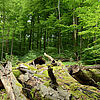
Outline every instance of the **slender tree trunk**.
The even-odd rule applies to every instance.
[[[23,52],[24,50],[27,51],[26,42],[26,29],[24,32],[24,39],[23,43],[24,41],[23,45],[24,47],[23,48]]]
[[[42,29],[41,27],[40,38],[40,49],[41,51],[42,43],[41,45],[42,35]]]
[[[40,32],[40,27],[38,27],[37,39],[37,49],[39,48],[39,44],[40,34],[39,36]],[[40,23],[39,18],[39,14],[37,17],[38,25]]]
[[[29,50],[31,50],[31,46],[32,34],[32,28],[30,31],[29,43]]]
[[[78,56],[77,47],[77,29],[74,29],[74,51],[76,59],[77,60],[78,60]],[[73,14],[73,25],[78,25],[77,24],[77,16],[76,18],[75,14]],[[75,10],[76,9],[72,10],[75,11]],[[75,27],[77,26],[73,26]]]
[[[13,33],[12,32],[12,36],[11,47],[11,58],[13,54],[13,45],[14,39],[15,29]]]
[[[2,49],[1,56],[1,60],[3,60],[4,50],[4,39],[5,27],[5,5],[3,1],[3,16],[1,16],[2,18],[3,23],[3,27],[2,31],[3,29],[2,34]]]
[[[61,34],[59,30],[58,37],[58,52],[60,55],[61,51]],[[58,0],[58,8],[59,20],[60,22],[60,0]]]
[[[10,29],[8,27],[8,31],[6,41],[6,52],[9,53],[9,38],[8,40]]]
[[[19,41],[19,51],[22,51],[22,34],[20,32]]]
[[[49,37],[48,35],[49,35],[47,30],[47,48],[49,45],[48,41]]]
[[[34,20],[34,16],[32,16],[31,23],[31,28],[30,32],[29,45],[29,50],[32,50],[34,41],[32,37],[33,36],[33,32]]]
[[[39,43],[38,36],[38,32],[37,34],[37,50],[39,47]]]
[[[45,31],[44,34],[45,32],[44,37],[44,53],[46,49],[46,29]]]
[[[32,51],[34,48],[34,16],[32,15],[31,25],[32,27]]]
[[[82,36],[80,34],[80,59],[81,61],[81,57],[82,49]]]
[[[3,27],[2,38],[2,49],[1,56],[1,60],[3,60],[4,48],[4,25]]]

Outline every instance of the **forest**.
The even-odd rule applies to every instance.
[[[99,24],[100,4],[99,0],[0,0],[0,52],[1,58],[0,56],[1,61],[8,55],[17,57],[18,59],[24,56],[28,54],[28,55],[32,55],[37,56],[37,52],[39,56],[39,54],[43,54],[43,52],[47,52],[48,53],[54,57],[59,59],[60,58],[71,59],[76,60],[80,60],[87,64],[98,64],[100,60],[100,56],[99,49],[100,45],[99,44],[100,39],[99,38]]]
[[[3,84],[7,92],[7,94],[11,96],[10,99],[5,99],[6,100],[52,100],[52,98],[55,98],[55,100],[100,100],[100,0],[0,0],[0,81],[2,81]],[[18,77],[20,77],[23,74],[24,75],[25,73],[22,73],[24,71],[24,72],[28,72],[29,75],[33,74],[40,78],[42,77],[43,78],[43,82],[45,80],[46,83],[46,86],[50,86],[50,84],[52,85],[52,84],[55,85],[53,87],[54,90],[50,90],[53,91],[54,94],[56,94],[56,96],[53,97],[48,96],[46,93],[45,93],[45,96],[46,98],[44,99],[41,96],[39,96],[40,98],[38,98],[37,93],[39,95],[45,92],[42,91],[42,89],[39,88],[40,89],[39,91],[42,91],[42,93],[40,92],[39,94],[35,90],[31,91],[35,86],[32,86],[30,84],[23,82],[24,80],[20,79]],[[31,94],[28,94],[29,91],[26,90],[23,91],[28,95],[26,96],[24,99],[17,98],[17,96],[15,96],[15,99],[13,95],[13,92],[10,95],[8,89],[6,86],[5,82],[9,81],[6,78],[3,74],[6,72],[6,69],[5,66],[7,65],[8,67],[7,68],[11,68],[12,65],[12,71],[15,76],[19,82],[16,87],[19,86],[21,88],[27,88],[25,84],[26,84],[30,85],[32,87],[31,89],[28,87],[28,89],[30,89],[31,92],[30,92]],[[56,90],[59,87],[59,83],[60,85],[64,86],[64,89],[71,91],[70,93],[72,93],[69,97],[69,93],[67,94],[67,99],[66,99],[65,95],[61,95],[60,93],[65,94],[69,91],[66,92],[64,90],[57,90],[57,91],[60,91],[58,94],[56,93]],[[67,80],[67,88],[63,82],[66,82],[61,80],[61,79],[57,79],[58,83],[56,82],[56,79],[59,75],[61,75],[62,79],[66,80],[66,77],[68,77],[69,78],[69,81]],[[47,72],[43,72],[40,77],[40,70],[42,68],[43,71],[44,71],[44,69],[47,70]],[[85,87],[83,86],[82,85],[89,85],[90,87],[93,86],[93,89],[92,88],[88,88],[88,86]],[[72,90],[77,88],[77,91],[78,91],[76,94],[73,92],[72,91],[76,91],[76,90]],[[48,83],[48,76],[51,81]],[[36,94],[34,93],[34,97],[32,93],[35,91],[36,92]],[[64,77],[66,72],[68,73],[66,75],[68,76]],[[57,97],[57,95],[60,95],[59,97],[59,99],[56,98]],[[29,78],[31,82],[36,80],[32,80]],[[76,96],[78,93],[82,95]],[[42,88],[43,88],[43,85],[42,82],[39,81],[42,84]],[[93,94],[94,97],[92,98],[91,94]],[[59,68],[57,67],[56,69],[55,66],[59,66]],[[35,62],[39,58],[39,61]],[[15,91],[13,90],[14,86],[11,91]],[[74,84],[76,82],[78,85]],[[58,71],[61,70],[61,73]],[[9,84],[10,88],[12,87]],[[5,72],[1,72],[5,70]],[[8,69],[7,72],[9,74]],[[13,77],[12,74],[10,76]],[[39,87],[41,87],[38,83]],[[81,88],[77,88],[77,86]],[[1,96],[1,92],[0,92],[0,96]],[[50,66],[48,65],[49,62]],[[24,86],[23,85],[22,83],[24,83]],[[80,93],[81,91],[83,94]],[[36,64],[39,64],[39,65],[36,65]],[[54,66],[54,68],[51,67]],[[46,69],[48,67],[48,70]],[[32,72],[29,71],[32,70]],[[54,72],[51,71],[54,70]],[[57,73],[57,70],[59,73]],[[43,77],[46,77],[46,78],[43,78]],[[8,82],[10,84],[11,81],[10,82]],[[91,90],[93,90],[92,93]],[[49,59],[50,61],[47,60]],[[55,71],[56,73],[54,74]],[[27,97],[28,99],[25,98]],[[0,87],[2,87],[2,85]],[[86,94],[88,94],[88,96]],[[11,99],[13,97],[13,99]],[[40,99],[40,98],[42,98],[42,99]],[[4,99],[2,99],[2,100],[4,100]]]

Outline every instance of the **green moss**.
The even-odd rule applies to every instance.
[[[33,75],[43,79],[45,76],[46,75],[35,74]]]
[[[27,61],[26,64],[30,63],[34,61],[34,58],[33,60]]]
[[[35,67],[27,65],[25,62],[24,64],[27,68],[28,66],[28,70],[32,70],[33,71],[37,70]]]
[[[53,71],[57,70],[61,70],[63,68],[60,66],[53,66],[52,69],[53,67]]]
[[[74,91],[75,90],[77,90],[78,86],[78,84],[74,83],[70,85],[70,89]]]
[[[44,73],[43,74],[47,77],[48,77],[48,71],[46,70],[42,72]]]
[[[44,82],[44,85],[48,87],[49,85],[49,81],[45,81],[47,82]]]
[[[16,85],[22,88],[22,85],[21,84],[17,82]]]
[[[15,69],[20,66],[17,65],[16,67],[12,67],[12,70],[17,70]]]
[[[12,70],[12,71],[15,76],[15,77],[19,77],[21,73],[19,70]]]
[[[34,94],[36,90],[35,88],[32,88],[30,93],[32,97],[33,98],[34,98]]]

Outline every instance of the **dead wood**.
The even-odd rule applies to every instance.
[[[90,77],[85,73],[84,72],[81,68],[81,67],[77,65],[72,65],[74,66],[70,66],[68,69],[69,74],[80,83],[84,85],[88,85],[96,87],[99,89],[100,89],[98,85],[95,80],[91,77]]]
[[[12,67],[11,62],[7,62],[6,66],[4,68],[1,64],[0,68],[1,66],[0,73],[0,78],[3,84],[5,89],[6,89],[7,93],[9,96],[11,100],[28,100],[26,98],[22,93],[22,88],[16,84],[20,84],[19,83],[15,77],[12,72]]]
[[[64,99],[69,100],[70,96],[70,95],[67,90],[65,90],[57,88],[56,90],[50,87],[51,86],[48,87],[44,85],[44,81],[39,78],[35,76],[30,74],[31,73],[28,73],[20,75],[19,79],[22,83],[24,87],[23,88],[23,92],[27,95],[25,96],[31,100],[37,99],[38,100],[44,99],[45,100],[49,99],[54,100],[59,100],[57,99],[62,100],[66,100]],[[33,90],[35,91],[32,91]]]
[[[51,61],[55,60],[50,56],[48,54],[44,53],[44,57],[45,56]]]
[[[86,66],[88,67],[83,66],[82,69],[83,70],[94,69],[100,69],[100,65],[95,65],[97,66]]]
[[[48,67],[48,74],[51,80],[50,82],[50,86],[55,90],[57,90],[58,84],[56,80],[56,78],[53,73],[53,69],[49,66]]]
[[[54,58],[53,58],[47,54],[45,52],[44,55],[45,56],[51,61],[53,61],[50,63],[54,66],[61,66],[62,64],[62,62],[57,62],[59,61],[54,60]]]

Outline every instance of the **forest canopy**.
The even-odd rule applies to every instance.
[[[43,54],[43,52],[46,52],[56,58],[63,58],[77,60],[81,60],[87,64],[95,64],[99,63],[100,59],[100,43],[99,45],[100,39],[100,33],[99,35],[100,29],[100,4],[99,0],[0,0],[0,56],[1,54],[0,60],[6,59],[10,55],[16,56],[19,58],[23,56],[25,61],[25,56],[29,56],[31,58],[29,59],[34,58],[39,55]]]

